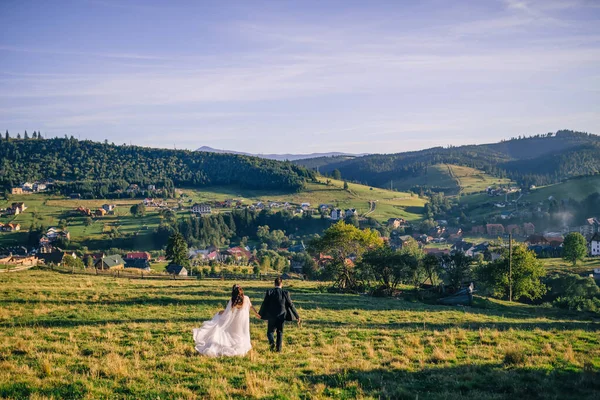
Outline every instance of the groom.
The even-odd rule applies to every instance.
[[[261,306],[259,314],[262,320],[268,320],[267,336],[271,350],[281,351],[283,331],[285,320],[290,321],[297,320],[300,324],[300,318],[292,301],[287,291],[282,290],[282,279],[279,277],[274,280],[274,288],[267,290],[264,300]],[[277,340],[275,344],[274,334],[275,330],[277,333]]]

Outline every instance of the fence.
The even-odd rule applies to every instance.
[[[24,271],[34,267],[36,265],[23,265],[21,266],[16,266],[12,267],[8,266],[4,269],[0,269],[0,273],[4,273]]]
[[[202,279],[219,280],[246,280],[271,281],[281,275],[271,274],[231,274],[227,273],[211,274],[202,274],[190,276],[183,276],[155,273],[143,271],[134,271],[125,269],[121,270],[102,270],[91,268],[82,269],[52,266],[39,266],[39,268],[67,274],[94,275],[109,276],[115,278],[140,279],[161,280],[198,280]],[[289,276],[283,276],[287,279],[300,279]]]

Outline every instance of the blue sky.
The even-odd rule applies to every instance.
[[[0,130],[15,133],[40,129],[45,136],[73,135],[89,139],[161,147],[194,149],[203,145],[257,153],[286,152],[300,153],[334,151],[391,153],[437,146],[492,142],[517,135],[543,133],[565,128],[600,133],[600,0],[358,1],[145,1],[91,0],[53,1],[1,0],[0,5]]]

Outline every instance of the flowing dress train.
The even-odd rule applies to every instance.
[[[209,357],[230,356],[242,356],[248,353],[252,347],[251,345],[249,327],[249,310],[252,305],[248,296],[244,296],[242,307],[238,308],[231,306],[230,300],[225,310],[220,316],[218,313],[210,320],[203,323],[200,328],[192,329],[193,336],[195,343],[195,348],[199,353]]]

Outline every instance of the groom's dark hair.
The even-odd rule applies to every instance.
[[[281,277],[277,277],[276,279],[275,277],[274,284],[276,286],[281,286],[282,282],[282,281]]]

